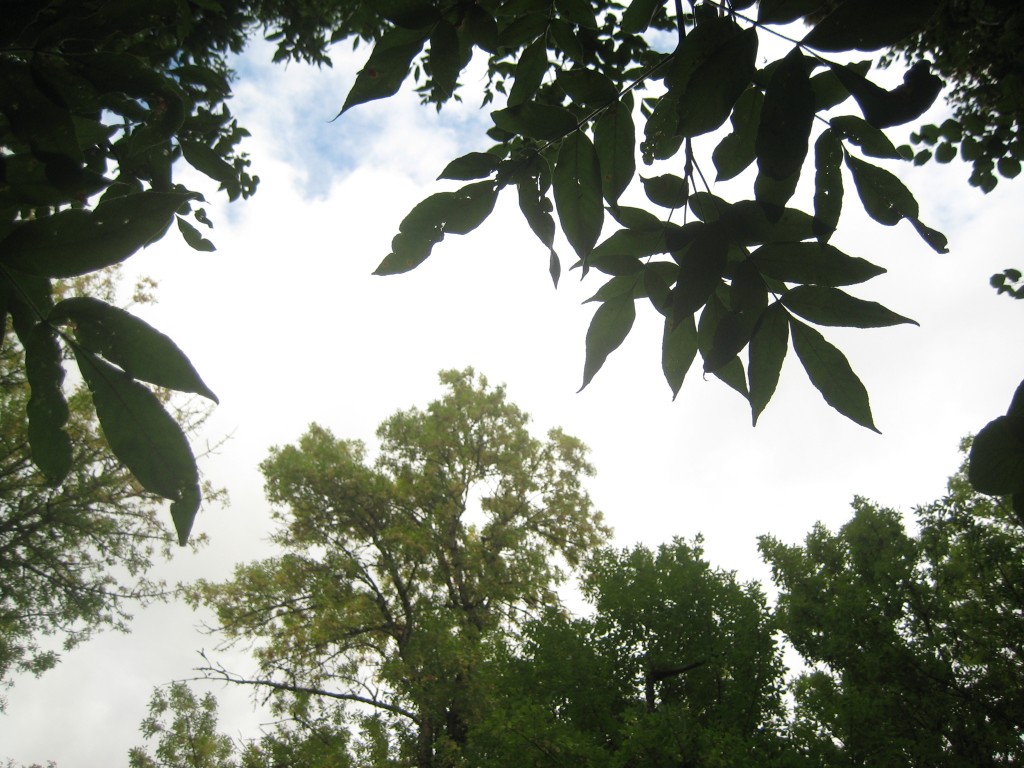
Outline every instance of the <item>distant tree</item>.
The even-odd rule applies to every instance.
[[[262,466],[269,499],[282,508],[276,515],[281,527],[272,539],[284,550],[280,556],[238,567],[233,579],[225,584],[198,583],[191,598],[215,609],[221,630],[230,641],[253,644],[260,673],[249,678],[210,664],[207,674],[264,689],[272,698],[277,713],[309,723],[336,717],[339,705],[363,727],[364,747],[381,761],[395,757],[422,768],[455,764],[480,707],[479,673],[492,640],[513,634],[529,614],[557,604],[554,588],[581,559],[606,539],[607,533],[581,484],[591,472],[582,443],[556,429],[544,441],[530,436],[527,415],[506,400],[505,392],[471,370],[442,372],[445,395],[422,410],[399,411],[379,426],[379,456],[371,463],[362,442],[338,439],[314,424],[297,445],[274,449]]]
[[[75,388],[68,399],[66,422],[73,448],[69,472],[57,487],[49,486],[32,467],[31,426],[25,416],[34,406],[25,373],[23,349],[9,334],[0,350],[0,684],[10,684],[10,676],[21,671],[40,674],[58,663],[60,646],[67,651],[105,627],[127,631],[131,608],[170,596],[165,584],[146,576],[155,559],[170,557],[176,537],[161,519],[162,499],[146,491],[113,455],[103,438],[84,385]],[[63,296],[82,288],[113,302],[117,279],[108,275],[90,279],[85,286],[68,284],[58,287]],[[187,433],[199,428],[207,412],[188,406],[181,412]]]
[[[602,550],[583,567],[584,594],[593,611],[590,617],[573,619],[554,609],[525,627],[523,641],[512,645],[507,659],[490,665],[493,701],[486,723],[472,733],[468,765],[481,766],[677,766],[681,765],[762,766],[794,765],[786,744],[783,665],[770,608],[758,584],[740,582],[733,573],[714,569],[704,560],[700,540],[690,544],[676,540],[653,551],[643,547],[622,551]]]
[[[129,768],[237,768],[235,757],[236,746],[230,737],[217,732],[217,702],[212,693],[206,693],[199,699],[186,683],[176,682],[164,689],[156,688],[150,700],[149,713],[142,721],[140,728],[146,741],[156,738],[157,744],[152,756],[144,747],[132,748],[129,753]]]
[[[810,667],[795,683],[797,741],[824,766],[915,766],[1018,766],[1024,757],[1024,645],[1021,618],[1024,614],[1024,516],[1014,513],[1009,500],[983,496],[972,490],[963,467],[950,481],[946,497],[917,509],[917,534],[907,533],[900,514],[862,499],[854,501],[855,516],[835,534],[818,525],[801,546],[790,546],[765,536],[760,545],[780,592],[778,611],[779,627]]]

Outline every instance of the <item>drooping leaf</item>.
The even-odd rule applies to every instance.
[[[429,28],[411,29],[396,27],[385,32],[377,42],[367,62],[357,75],[352,88],[348,94],[338,116],[357,105],[395,95],[410,72],[413,59],[422,51],[429,34]]]
[[[904,217],[917,217],[919,210],[918,205],[909,189],[893,174],[886,170],[845,153],[845,162],[850,171],[865,210],[869,216],[884,225],[891,226],[896,224]]]
[[[558,71],[556,79],[557,83],[576,104],[592,109],[607,106],[618,99],[618,90],[612,80],[602,73],[592,69],[581,68]]]
[[[73,297],[60,302],[49,312],[49,322],[59,324],[70,322],[74,329],[76,339],[83,348],[119,366],[131,377],[177,391],[197,393],[215,402],[219,402],[215,394],[209,389],[185,355],[171,339],[145,322],[126,311],[91,297]]]
[[[50,485],[57,485],[62,482],[70,470],[72,462],[72,447],[70,438],[65,430],[69,415],[69,408],[61,387],[65,374],[60,346],[55,331],[47,323],[37,323],[24,342],[26,377],[29,383],[31,395],[27,404],[28,428],[28,438],[33,462],[42,472]]]
[[[594,14],[592,3],[588,0],[555,0],[555,5],[561,17],[577,25],[590,29],[598,29],[598,24]]]
[[[428,0],[377,0],[376,9],[383,17],[397,26],[412,30],[418,30],[435,24],[439,18],[439,14],[435,5]]]
[[[681,208],[686,205],[689,194],[688,184],[686,180],[673,174],[665,174],[648,178],[641,177],[646,195],[651,202],[663,207],[673,209]]]
[[[571,112],[563,107],[529,101],[508,108],[492,112],[491,116],[495,124],[500,128],[511,133],[545,141],[555,141],[576,132],[578,125],[577,121]]]
[[[723,319],[730,313],[715,293],[711,293],[701,314],[697,327],[697,336],[698,350],[705,361],[713,357],[715,337]],[[747,399],[746,376],[739,358],[735,355],[722,365],[716,365],[712,374]]]
[[[737,100],[731,116],[732,132],[722,139],[713,152],[712,159],[717,170],[717,179],[722,181],[734,178],[753,163],[756,158],[755,142],[764,98],[760,90],[751,86]]]
[[[176,421],[164,410],[159,400],[149,389],[78,344],[74,342],[71,347],[84,380],[91,392],[100,424],[111,451],[132,473],[146,490],[172,501],[171,513],[181,545],[186,544],[201,498],[196,463],[186,438]]]
[[[852,369],[843,353],[827,341],[816,330],[790,316],[789,323],[793,347],[811,382],[829,405],[854,422],[876,432],[880,431],[874,425],[867,391]]]
[[[852,257],[830,245],[824,245],[814,242],[768,243],[753,252],[749,258],[764,275],[784,282],[836,287],[861,283],[887,271],[859,257]]]
[[[553,246],[556,228],[552,213],[554,206],[546,194],[551,182],[543,177],[540,169],[537,174],[530,175],[526,178],[520,180],[517,185],[518,197],[520,208],[532,231],[549,250],[549,271],[556,288],[561,272],[561,264]],[[549,170],[546,176],[551,176]]]
[[[453,95],[457,86],[458,77],[462,68],[462,64],[458,34],[454,26],[442,18],[434,26],[430,35],[429,64],[436,95],[442,100],[446,100]]]
[[[159,239],[171,224],[175,211],[189,199],[186,194],[147,191],[103,200],[94,210],[67,209],[44,218],[16,223],[7,237],[0,242],[0,261],[26,274],[59,278],[74,277],[121,262],[143,247]]]
[[[193,167],[209,177],[223,184],[230,183],[238,179],[238,171],[229,163],[225,161],[222,153],[202,143],[194,141],[180,141],[180,145],[184,159]]]
[[[635,162],[636,140],[634,121],[626,102],[614,104],[604,111],[594,124],[594,143],[598,157],[604,198],[611,205],[615,205],[621,195],[633,179],[636,169]]]
[[[197,228],[180,216],[176,216],[177,225],[179,230],[187,244],[195,250],[202,252],[211,252],[216,250],[216,246],[209,240],[202,236],[201,232]]]
[[[713,373],[721,369],[741,352],[746,347],[750,340],[754,325],[753,319],[741,313],[734,311],[727,311],[719,318],[718,323],[714,330],[710,347],[703,356],[704,364],[703,368],[706,373]]]
[[[509,93],[507,103],[509,107],[516,106],[530,101],[534,98],[548,68],[548,59],[547,48],[543,35],[535,41],[523,49],[516,67],[514,83]]]
[[[836,288],[817,285],[801,285],[786,292],[781,298],[787,309],[819,325],[865,328],[885,327],[904,323],[918,325],[915,321],[897,314],[877,303],[858,299]]]
[[[801,40],[803,44],[818,50],[836,52],[853,50],[872,51],[892,46],[921,30],[935,13],[938,6],[933,0],[903,0],[897,4],[886,0],[842,0],[832,6],[830,12]]]
[[[776,67],[770,78],[761,111],[761,117],[756,140],[757,161],[760,172],[773,179],[785,180],[799,173],[807,153],[810,132],[815,112],[814,95],[809,82],[810,64],[798,47],[794,48]]]
[[[832,71],[858,103],[867,122],[878,129],[904,124],[916,119],[929,109],[940,93],[943,86],[942,80],[931,73],[927,61],[919,61],[904,74],[904,83],[889,92],[867,79],[864,72],[855,65],[831,65]]]
[[[755,427],[759,417],[775,392],[788,348],[789,336],[789,318],[782,305],[776,302],[764,312],[758,322],[751,337],[748,352],[748,376],[752,420]]]
[[[644,163],[650,165],[655,160],[664,160],[673,156],[682,145],[683,137],[679,132],[679,99],[670,91],[660,98],[645,126],[645,139],[640,148]]]
[[[691,367],[697,353],[697,334],[695,321],[692,315],[675,322],[669,317],[665,318],[662,348],[662,370],[673,394],[673,399],[678,395],[686,374]]]
[[[631,329],[635,318],[635,304],[631,294],[622,294],[602,304],[595,313],[586,336],[586,356],[583,380],[581,390],[587,386],[604,363],[610,353],[620,346]]]
[[[813,227],[815,236],[822,245],[828,241],[836,229],[841,214],[844,191],[841,170],[843,155],[842,144],[833,131],[829,129],[824,131],[815,142],[815,172],[814,215]]]
[[[588,137],[580,130],[566,137],[559,150],[553,176],[553,191],[555,204],[561,226],[568,240],[581,260],[585,263],[601,232],[604,213],[602,202],[602,180],[596,150]]]
[[[466,235],[484,222],[493,210],[497,196],[497,190],[493,181],[487,180],[465,185],[455,192],[450,200],[450,208],[443,225],[444,234]]]

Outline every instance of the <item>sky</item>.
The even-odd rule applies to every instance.
[[[532,416],[537,435],[557,425],[586,442],[598,474],[586,486],[623,547],[703,534],[708,560],[747,579],[768,578],[756,550],[756,537],[766,533],[797,543],[818,520],[834,529],[846,521],[855,494],[906,512],[943,494],[946,478],[959,466],[958,441],[1004,411],[1023,375],[1018,348],[1024,308],[988,287],[989,275],[1022,263],[1024,184],[1004,183],[987,196],[968,186],[966,164],[896,167],[919,199],[923,221],[949,235],[950,254],[936,255],[905,222],[888,229],[865,217],[847,177],[847,201],[833,245],[888,268],[887,274],[849,290],[921,323],[876,330],[824,329],[867,386],[880,436],[841,417],[814,390],[790,350],[776,395],[754,429],[745,400],[694,366],[675,402],[660,370],[661,322],[651,307],[641,307],[631,335],[582,393],[584,340],[594,305],[580,306],[600,286],[600,277],[566,273],[556,291],[547,273],[547,255],[510,199],[500,199],[492,218],[471,235],[444,239],[426,263],[406,276],[372,276],[407,210],[430,193],[453,187],[434,180],[450,159],[487,148],[488,113],[477,109],[475,75],[466,76],[466,103],[435,113],[406,91],[390,101],[363,105],[332,122],[367,51],[340,50],[334,69],[271,65],[269,48],[258,44],[239,61],[232,110],[253,137],[245,144],[261,183],[255,198],[228,205],[205,180],[185,174],[184,182],[208,191],[216,253],[196,253],[172,234],[128,261],[130,272],[157,278],[159,304],[137,312],[180,344],[221,401],[207,424],[206,440],[230,439],[200,465],[207,478],[230,494],[229,506],[204,506],[194,528],[211,539],[197,555],[185,551],[157,571],[170,582],[228,578],[235,564],[269,555],[270,511],[257,467],[271,446],[294,442],[314,420],[341,436],[372,441],[376,425],[397,409],[425,405],[440,394],[438,370],[473,366]],[[238,673],[253,669],[243,650],[224,650],[201,628],[211,617],[176,603],[139,610],[130,635],[107,633],[66,654],[55,671],[16,680],[0,720],[0,759],[62,766],[127,765],[127,749],[143,743],[138,727],[154,686],[194,677],[201,648]],[[250,690],[195,683],[219,696],[221,731],[252,739],[269,717],[254,707]],[[712,191],[736,200],[752,182],[743,177]],[[571,249],[562,239],[555,244],[567,268]],[[696,147],[708,157],[716,141],[708,137]],[[643,204],[632,186],[625,199]],[[929,117],[942,120],[941,104]]]

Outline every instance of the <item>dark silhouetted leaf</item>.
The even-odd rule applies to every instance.
[[[365,66],[358,72],[355,82],[337,116],[360,104],[395,95],[410,72],[412,60],[421,52],[426,42],[429,30],[425,29],[409,29],[397,27],[385,32],[375,45]]]
[[[10,234],[0,242],[0,261],[26,274],[61,278],[78,276],[123,261],[141,248],[159,239],[167,230],[177,209],[189,199],[185,194],[147,191],[104,200],[92,211],[73,209],[65,210],[48,217],[15,224]]]
[[[731,121],[733,129],[718,145],[713,152],[712,159],[718,172],[717,180],[728,180],[734,178],[753,163],[756,157],[755,143],[763,100],[763,94],[757,88],[748,88],[739,98],[732,112]]]
[[[678,130],[679,122],[679,99],[670,92],[660,98],[645,126],[645,139],[641,146],[641,153],[644,162],[649,165],[655,160],[663,160],[672,157],[682,145],[683,139]]]
[[[624,103],[616,103],[604,111],[594,124],[594,142],[599,161],[604,199],[611,205],[615,205],[623,192],[632,180],[636,170],[635,162],[636,140],[634,123],[628,106]]]
[[[969,458],[968,478],[978,492],[993,495],[1024,494],[1024,415],[999,416],[982,428],[973,440]]]
[[[695,322],[692,314],[674,323],[670,317],[665,318],[662,352],[662,364],[663,372],[675,398],[679,393],[686,374],[691,367],[697,353],[697,335]]]
[[[578,125],[577,120],[570,111],[562,107],[530,101],[490,113],[492,118],[498,127],[511,133],[546,141],[555,141],[576,132]]]
[[[704,356],[704,371],[712,373],[722,368],[740,353],[750,340],[754,324],[752,320],[739,313],[730,311],[722,315],[714,331],[710,348]]]
[[[841,214],[843,199],[843,184],[841,170],[843,152],[841,143],[832,130],[828,129],[821,134],[815,144],[815,172],[814,215],[813,226],[814,234],[820,243],[826,243],[836,229]]]
[[[55,331],[46,323],[37,323],[24,342],[26,375],[31,393],[27,406],[28,426],[27,432],[33,462],[42,472],[50,485],[57,485],[62,482],[70,470],[72,462],[72,450],[71,441],[65,429],[69,415],[69,409],[61,387],[65,374],[61,349]]]
[[[510,91],[507,103],[510,108],[530,101],[534,98],[548,68],[548,57],[546,45],[543,36],[523,49],[516,67],[514,82]]]
[[[915,321],[897,314],[877,303],[855,298],[836,288],[821,286],[802,285],[794,288],[782,295],[781,300],[789,310],[819,325],[865,328],[885,327],[904,323],[918,325]]]
[[[566,138],[560,147],[553,175],[553,189],[555,205],[562,228],[568,240],[581,260],[585,263],[601,232],[604,212],[602,205],[602,182],[598,160],[594,146],[586,135],[576,131]]]
[[[553,282],[556,287],[561,273],[561,264],[553,246],[556,228],[552,212],[555,208],[547,195],[547,190],[550,184],[546,179],[542,181],[540,175],[533,175],[520,181],[517,186],[519,205],[532,231],[549,250],[549,269]]]
[[[866,78],[861,70],[851,65],[832,65],[832,70],[858,103],[867,122],[878,129],[904,124],[918,118],[928,110],[940,93],[943,85],[941,79],[931,73],[927,61],[919,61],[904,76],[904,83],[891,91],[887,91]]]
[[[749,390],[753,424],[756,425],[758,418],[773,396],[777,386],[782,366],[788,349],[789,331],[789,318],[781,304],[775,303],[764,312],[756,325],[750,341],[748,353],[748,368]]]
[[[628,34],[638,34],[646,30],[650,24],[656,11],[661,4],[661,0],[631,0],[628,7],[622,15],[621,22],[621,30]]]
[[[886,159],[903,159],[887,136],[879,129],[862,119],[852,115],[836,116],[830,120],[831,127],[839,134],[859,146],[864,154],[869,156]]]
[[[713,293],[709,298],[701,314],[697,327],[697,335],[698,349],[703,359],[707,360],[712,356],[716,333],[724,317],[729,313],[717,295]],[[734,356],[723,365],[718,366],[711,373],[747,399],[748,395],[745,373],[738,356]]]
[[[583,380],[581,390],[587,386],[604,363],[610,353],[620,346],[631,329],[635,318],[635,304],[631,294],[623,294],[603,303],[595,313],[586,336],[586,356]]]
[[[750,259],[765,276],[786,282],[835,287],[860,283],[886,272],[886,270],[860,258],[850,256],[829,245],[823,245],[815,242],[768,243],[751,253]]]
[[[721,282],[727,260],[728,243],[717,228],[704,226],[692,243],[682,250],[671,254],[680,266],[678,281],[672,291],[673,320],[680,321],[684,318],[692,315],[705,304]]]
[[[831,11],[802,39],[802,44],[823,51],[845,52],[851,50],[872,51],[892,46],[922,29],[938,7],[934,0],[902,0],[896,4],[888,0],[842,0],[833,6]]]
[[[500,163],[500,158],[493,154],[477,152],[471,152],[450,162],[438,177],[438,179],[469,180],[484,178],[488,177],[496,171]]]
[[[808,76],[810,64],[798,48],[794,48],[776,67],[769,81],[761,111],[761,118],[756,140],[756,152],[760,172],[773,179],[784,180],[798,174],[807,154],[810,131],[815,112],[814,95],[811,89]]]
[[[863,161],[846,152],[845,157],[846,164],[854,178],[854,182],[866,212],[878,222],[888,226],[893,226],[906,216],[916,218],[919,210],[918,205],[910,191],[895,175],[886,170]]]
[[[672,209],[681,208],[686,205],[688,197],[688,185],[686,180],[673,174],[664,174],[659,176],[648,178],[641,177],[645,192],[649,200],[657,205]]]
[[[186,544],[201,499],[196,463],[182,430],[172,417],[164,410],[156,396],[147,388],[78,344],[71,344],[73,351],[84,380],[91,391],[98,418],[106,440],[115,456],[124,463],[145,489],[172,501],[171,511],[180,543]]]
[[[758,21],[763,24],[787,24],[815,12],[819,11],[822,5],[821,0],[761,0],[758,4]]]
[[[200,231],[190,223],[180,216],[176,216],[177,224],[179,230],[187,244],[195,250],[202,252],[212,252],[216,250],[215,245],[209,240],[203,237]]]
[[[579,26],[591,29],[597,29],[598,25],[594,13],[592,3],[588,0],[555,0],[555,5],[561,17]]]
[[[617,100],[618,96],[618,90],[612,80],[602,73],[595,70],[582,68],[559,71],[556,79],[558,84],[575,103],[588,108],[598,108],[603,107]]]
[[[862,383],[853,371],[842,352],[825,340],[819,332],[790,316],[789,323],[793,347],[811,382],[828,404],[855,423],[877,432],[871,413],[868,394]]]
[[[59,302],[49,314],[50,322],[59,324],[69,322],[73,325],[76,339],[82,347],[119,366],[131,377],[174,390],[196,393],[218,402],[216,395],[208,388],[185,355],[171,339],[140,319],[126,311],[90,297],[74,297]]]

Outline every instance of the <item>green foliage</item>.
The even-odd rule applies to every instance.
[[[7,337],[0,353],[0,579],[0,682],[9,683],[10,676],[19,672],[42,673],[59,662],[58,648],[69,650],[104,628],[126,630],[130,608],[169,596],[164,584],[146,577],[156,558],[170,556],[175,538],[160,521],[160,499],[145,489],[114,456],[101,434],[88,390],[80,384],[67,395],[48,387],[63,358],[53,336],[37,324],[29,338],[31,346],[24,352],[16,340]],[[205,413],[188,407],[181,412],[187,433],[199,428]],[[91,280],[85,289],[110,299],[114,282]],[[63,480],[56,487],[33,471],[32,461]],[[59,423],[58,437],[39,433]]]
[[[760,546],[780,590],[778,614],[781,629],[810,666],[795,683],[796,708],[795,739],[821,765],[959,766],[964,765],[1014,765],[1021,759],[1024,678],[1019,664],[1022,561],[1022,517],[1012,510],[1010,500],[984,497],[971,488],[963,469],[951,479],[947,496],[917,510],[917,535],[908,534],[899,514],[861,499],[854,501],[855,516],[835,534],[818,525],[801,546],[787,546],[767,536]]]
[[[527,432],[528,415],[506,400],[504,391],[468,370],[442,372],[445,395],[422,410],[399,411],[379,426],[379,457],[370,463],[363,443],[340,439],[314,424],[296,445],[274,449],[262,466],[268,498],[282,508],[277,514],[281,527],[273,539],[283,550],[280,556],[238,567],[233,580],[223,584],[198,583],[191,597],[215,608],[223,632],[230,640],[255,641],[259,676],[245,679],[211,666],[210,674],[266,688],[280,713],[314,723],[337,716],[338,704],[359,721],[369,711],[387,725],[384,743],[363,745],[368,749],[406,755],[419,765],[442,764],[463,746],[481,694],[478,678],[490,640],[514,631],[528,612],[556,604],[554,588],[607,534],[580,483],[591,471],[581,442],[555,429],[542,441]]]
[[[772,396],[790,337],[810,378],[828,403],[856,422],[875,429],[866,391],[840,351],[790,313],[816,324],[867,328],[911,321],[876,304],[836,291],[837,286],[863,282],[885,270],[827,245],[843,210],[843,175],[849,176],[867,213],[887,227],[906,219],[934,251],[946,251],[945,237],[922,223],[915,198],[896,174],[869,159],[899,161],[902,156],[881,129],[915,120],[937,98],[942,83],[923,64],[912,67],[903,85],[888,91],[867,79],[868,66],[830,61],[825,53],[880,49],[898,44],[926,27],[935,7],[926,1],[868,12],[858,3],[839,3],[779,60],[759,65],[759,39],[779,25],[819,11],[821,3],[760,3],[756,20],[742,11],[751,3],[707,2],[693,4],[692,13],[674,17],[660,3],[524,2],[510,4],[487,2],[472,5],[475,23],[487,15],[490,47],[480,46],[469,32],[470,6],[439,7],[427,2],[407,4],[420,12],[403,17],[390,34],[418,41],[397,55],[389,37],[379,40],[345,105],[390,95],[403,68],[426,74],[420,92],[440,106],[459,74],[434,75],[436,60],[469,62],[467,50],[477,47],[486,57],[488,76],[484,104],[507,92],[507,106],[491,111],[493,146],[455,161],[440,177],[473,180],[488,195],[465,226],[452,227],[451,217],[462,215],[454,200],[466,191],[434,193],[406,217],[377,274],[404,272],[422,263],[447,233],[464,234],[482,224],[502,190],[514,186],[525,218],[550,254],[550,271],[556,283],[562,269],[553,245],[557,221],[585,276],[595,271],[611,277],[590,301],[598,303],[586,340],[585,387],[632,330],[637,302],[647,302],[664,317],[663,368],[672,391],[677,394],[694,359],[749,400],[755,422]],[[756,164],[753,194],[733,202],[710,195],[700,145],[708,149],[720,180],[733,179]],[[632,159],[637,152],[658,172],[640,177],[648,200],[669,211],[658,215],[619,204],[638,175]],[[788,208],[813,143],[815,168],[813,212]],[[439,30],[458,29],[459,58],[441,49]],[[850,100],[859,114],[831,114]],[[676,37],[675,50],[663,52],[665,35]],[[732,129],[722,138],[710,137],[728,122]],[[797,330],[781,334],[783,320]]]
[[[234,744],[230,737],[217,732],[217,702],[210,692],[199,699],[184,682],[171,683],[166,691],[156,688],[150,700],[149,714],[142,722],[140,728],[145,739],[157,739],[157,746],[152,756],[141,746],[129,751],[129,768],[235,768],[238,764],[233,758]]]

